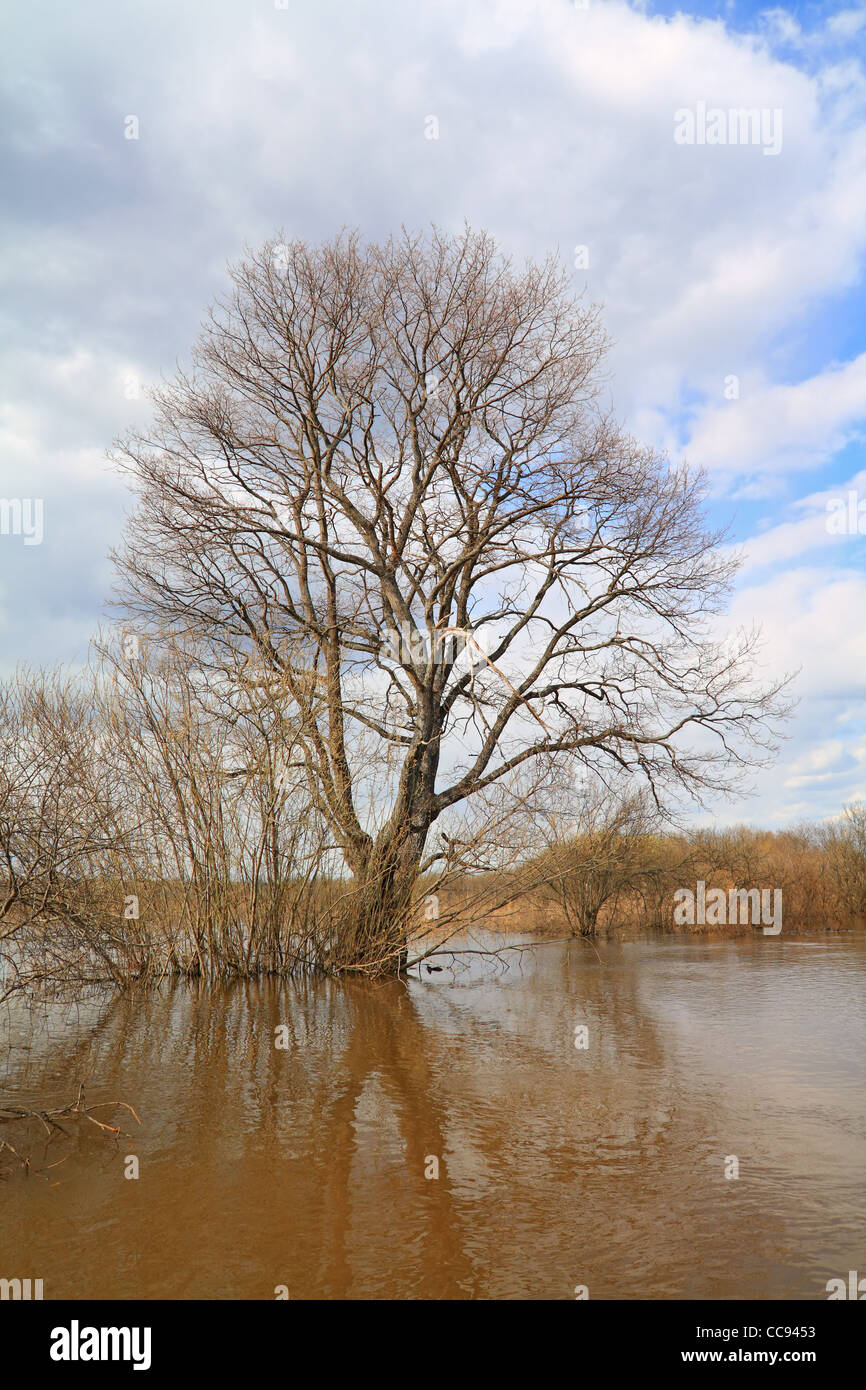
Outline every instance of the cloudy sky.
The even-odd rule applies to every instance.
[[[146,386],[184,360],[208,302],[225,286],[225,263],[274,233],[319,239],[348,224],[376,237],[405,225],[484,226],[519,257],[557,250],[603,310],[613,340],[607,391],[631,432],[709,471],[712,521],[727,524],[744,557],[730,624],[763,624],[767,673],[798,668],[799,707],[776,765],[758,776],[753,800],[718,807],[718,820],[746,819],[773,827],[836,813],[844,800],[866,794],[866,316],[862,269],[866,246],[866,7],[630,4],[609,0],[195,0],[7,0],[2,21],[2,139],[0,499],[43,499],[44,537],[9,517],[0,536],[0,665],[81,661],[112,580],[106,552],[119,537],[130,498],[104,458],[114,436],[147,413]],[[762,113],[752,133],[728,117],[742,108]]]

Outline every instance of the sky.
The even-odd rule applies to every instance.
[[[20,665],[82,662],[113,582],[109,556],[133,499],[105,456],[115,437],[148,417],[147,388],[185,361],[209,302],[227,286],[226,265],[273,235],[321,240],[348,225],[375,239],[405,226],[484,227],[517,259],[558,252],[589,299],[600,302],[612,344],[604,389],[617,416],[635,436],[708,472],[710,522],[727,528],[743,562],[725,626],[761,625],[766,676],[794,670],[797,708],[775,763],[755,776],[753,797],[711,807],[717,822],[745,821],[774,828],[836,815],[845,801],[866,797],[866,300],[866,6],[619,3],[608,0],[134,0],[78,0],[75,5],[7,0],[0,21],[0,500],[0,628],[0,675]]]

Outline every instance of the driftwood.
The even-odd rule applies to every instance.
[[[124,1101],[101,1102],[89,1105],[85,1103],[84,1083],[80,1083],[77,1098],[63,1106],[50,1109],[38,1109],[0,1102],[0,1124],[7,1123],[38,1121],[47,1134],[46,1146],[58,1133],[70,1139],[73,1135],[60,1120],[84,1118],[117,1141],[125,1132],[118,1126],[108,1124],[95,1117],[93,1110],[123,1108],[129,1111],[139,1126],[141,1121],[133,1107]],[[44,1176],[47,1171],[65,1161],[65,1157],[43,1168],[32,1169],[32,1155],[23,1155],[8,1141],[0,1139],[0,1160],[7,1151],[27,1174],[34,1170]]]

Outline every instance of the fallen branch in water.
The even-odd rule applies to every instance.
[[[140,1126],[141,1122],[134,1108],[125,1102],[115,1101],[86,1104],[83,1083],[79,1083],[78,1095],[75,1100],[63,1106],[50,1109],[38,1109],[4,1103],[0,1103],[0,1124],[38,1120],[47,1134],[49,1143],[58,1132],[68,1138],[72,1137],[71,1131],[59,1122],[63,1118],[84,1118],[117,1140],[124,1133],[119,1126],[108,1124],[96,1118],[91,1112],[101,1108],[123,1108],[129,1111]],[[14,1157],[29,1176],[31,1170],[31,1156],[22,1154],[7,1141],[0,1139],[0,1157],[6,1150]],[[38,1171],[40,1175],[63,1162],[65,1158]]]
[[[19,1106],[0,1105],[0,1122],[32,1118],[39,1119],[51,1134],[51,1127],[68,1134],[54,1117],[82,1115],[101,1128],[118,1135],[122,1132],[119,1127],[104,1124],[91,1115],[90,1111],[99,1108],[111,1108],[119,1106],[128,1109],[140,1126],[141,1122],[133,1106],[121,1101],[102,1102],[89,1106],[84,1105],[85,1097],[83,1083],[80,1083],[78,1096],[74,1102],[52,1110],[37,1110]]]

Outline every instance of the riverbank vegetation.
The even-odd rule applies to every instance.
[[[305,758],[274,687],[236,671],[230,688],[205,678],[192,650],[168,643],[157,652],[130,649],[122,638],[97,650],[93,668],[75,677],[23,671],[0,687],[0,993],[87,984],[286,975],[312,970],[346,974],[357,965],[355,892],[310,785]],[[645,795],[556,783],[552,775],[541,784],[522,783],[519,795],[486,799],[440,835],[436,860],[419,871],[402,927],[406,967],[445,947],[454,935],[479,926],[581,936],[674,930],[674,892],[702,880],[708,888],[774,888],[783,892],[785,931],[850,929],[866,920],[866,809],[851,805],[838,820],[774,833],[746,828],[671,830]],[[379,974],[368,957],[362,973]]]
[[[784,934],[862,930],[866,925],[866,806],[852,802],[837,818],[821,823],[803,823],[777,832],[741,825],[728,828],[634,834],[605,830],[598,836],[582,834],[549,850],[538,866],[540,882],[518,904],[492,914],[491,924],[500,928],[589,937],[624,937],[645,933],[742,935],[763,929],[758,921],[678,923],[675,894],[703,882],[706,894],[719,888],[728,898],[732,890],[774,890],[784,903]]]

